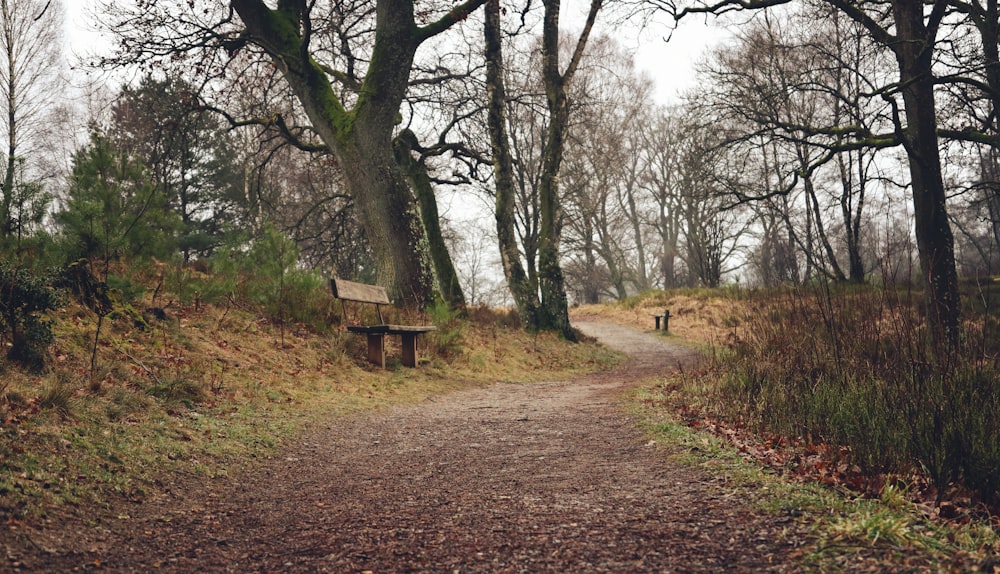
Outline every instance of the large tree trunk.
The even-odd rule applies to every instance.
[[[416,136],[409,130],[404,130],[395,140],[395,160],[406,173],[416,195],[420,210],[420,214],[426,234],[440,295],[452,309],[464,309],[465,299],[453,262],[442,233],[436,199],[430,177],[424,164],[412,156],[412,150],[417,144]]]
[[[419,211],[404,177],[388,151],[391,144],[380,141],[366,141],[341,146],[336,152],[356,207],[357,207],[375,258],[377,282],[388,289],[391,297],[407,306],[418,307],[430,301],[432,290],[432,276],[428,255],[428,249],[419,215]]]
[[[577,67],[602,0],[592,0],[589,18],[564,75],[559,72],[559,21],[560,4],[558,0],[544,0],[543,49],[543,75],[549,114],[549,122],[543,146],[542,170],[538,186],[539,202],[538,275],[537,289],[524,273],[514,237],[514,217],[513,174],[504,122],[503,66],[498,1],[489,0],[485,28],[487,63],[487,86],[490,94],[489,121],[497,185],[497,226],[505,273],[526,327],[558,331],[569,340],[577,340],[569,321],[567,300],[559,253],[562,217],[557,179],[561,163],[568,118],[567,86]],[[533,323],[527,320],[526,313],[532,313]]]
[[[493,158],[496,192],[496,220],[498,241],[505,278],[518,311],[521,323],[527,329],[536,329],[538,325],[538,313],[539,303],[537,291],[524,269],[518,247],[515,226],[515,185],[513,173],[513,165],[506,128],[506,94],[502,73],[504,68],[499,13],[499,0],[489,0],[486,5],[485,30],[486,81],[488,96],[488,122]]]
[[[421,28],[416,24],[413,0],[378,0],[376,6],[375,41],[368,69],[358,93],[357,102],[352,110],[347,110],[332,88],[326,71],[310,56],[308,34],[313,32],[306,2],[278,2],[278,9],[271,9],[261,0],[229,0],[244,24],[249,40],[265,49],[288,82],[319,136],[333,152],[344,171],[344,179],[357,208],[375,257],[377,281],[389,290],[393,298],[405,305],[418,307],[429,300],[433,282],[428,250],[417,207],[412,194],[392,152],[393,129],[406,91],[416,50],[422,42],[463,19],[486,0],[469,0],[436,21]]]
[[[549,115],[539,188],[540,225],[538,259],[539,284],[541,299],[539,318],[539,328],[562,332],[569,340],[575,340],[568,317],[568,305],[560,259],[562,215],[557,179],[562,160],[569,113],[567,95],[563,78],[558,70],[558,23],[560,4],[558,0],[545,0],[545,23],[543,29],[543,79],[545,83]]]
[[[565,131],[568,125],[568,105],[564,92],[550,107],[550,122],[547,130],[545,151],[539,187],[540,227],[538,256],[538,271],[541,302],[538,328],[561,332],[567,339],[576,340],[568,319],[568,305],[560,259],[562,213],[557,178],[562,159]]]
[[[558,181],[569,117],[568,87],[578,66],[602,1],[591,0],[588,17],[565,71],[559,72],[559,51],[560,39],[559,20],[561,8],[560,0],[543,0],[544,11],[542,49],[542,72],[549,115],[549,123],[545,139],[542,171],[539,184],[540,226],[539,251],[539,285],[541,296],[539,327],[558,331],[569,340],[576,341],[576,336],[570,325],[564,279],[560,261],[560,250],[562,218]]]
[[[899,65],[906,124],[902,134],[907,155],[912,184],[916,237],[921,270],[926,280],[926,300],[931,333],[938,347],[956,348],[959,338],[960,307],[952,231],[946,210],[946,196],[941,170],[935,110],[932,42],[924,21],[924,3],[910,0],[895,0],[893,5],[898,41],[893,47]]]

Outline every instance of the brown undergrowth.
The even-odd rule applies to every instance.
[[[961,570],[994,571],[1000,549],[1000,524],[981,496],[958,480],[943,485],[924,465],[866,462],[916,460],[903,449],[891,449],[886,439],[880,452],[873,440],[897,436],[895,443],[920,447],[935,437],[920,435],[914,403],[935,408],[929,413],[946,423],[947,406],[961,406],[962,394],[942,395],[904,375],[930,363],[918,352],[890,354],[896,349],[920,350],[919,295],[867,288],[839,291],[797,292],[655,293],[599,308],[582,308],[580,312],[652,329],[652,315],[671,307],[671,333],[684,333],[706,347],[711,358],[705,370],[667,378],[639,391],[634,400],[655,429],[672,435],[673,442],[692,443],[691,452],[717,465],[722,452],[707,445],[719,443],[750,464],[748,482],[759,486],[761,479],[755,468],[780,479],[782,486],[768,488],[784,492],[772,502],[783,509],[791,497],[807,500],[797,511],[816,515],[820,549],[808,558],[829,569],[846,553],[868,553],[873,570],[898,564],[900,554],[921,553],[924,567]],[[985,311],[967,304],[967,341],[989,349],[990,301],[984,296]],[[950,358],[956,365],[977,363],[983,355],[970,351]],[[867,382],[840,390],[831,372],[845,373],[849,380]],[[894,403],[885,388],[912,388]],[[966,426],[966,440],[975,445],[977,427]],[[966,443],[951,441],[935,452],[945,453]],[[989,421],[996,409],[980,408],[978,416]],[[787,495],[787,484],[802,485],[806,490]],[[827,336],[835,341],[839,359],[824,342]],[[755,373],[755,385],[746,384],[746,372]],[[863,424],[873,428],[854,437]],[[674,312],[688,304],[691,312]]]
[[[745,316],[743,312],[745,302],[742,292],[736,289],[681,289],[665,291],[653,291],[632,297],[622,302],[607,304],[577,306],[570,313],[575,317],[587,317],[639,329],[653,329],[655,325],[654,315],[663,317],[665,311],[669,311],[668,331],[662,334],[675,337],[679,341],[694,344],[706,350],[725,345],[740,326]]]

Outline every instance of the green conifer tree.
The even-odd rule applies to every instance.
[[[167,201],[160,188],[150,181],[145,167],[114,147],[109,138],[96,131],[91,134],[89,143],[75,154],[68,198],[62,210],[56,213],[56,221],[61,225],[62,239],[70,261],[83,258],[103,261],[106,275],[110,262],[126,257],[147,258],[151,257],[168,258],[177,250],[175,233],[179,226],[178,218],[167,209]]]

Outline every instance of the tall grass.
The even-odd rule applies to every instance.
[[[967,309],[965,334],[960,348],[943,352],[932,348],[919,307],[920,294],[886,288],[820,286],[767,294],[751,299],[748,313],[732,340],[733,357],[721,388],[724,407],[760,429],[848,447],[853,462],[869,472],[925,473],[938,488],[939,498],[952,488],[965,487],[983,502],[1000,504],[1000,368],[997,361],[999,346],[989,304]]]

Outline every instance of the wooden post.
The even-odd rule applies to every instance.
[[[664,310],[663,321],[663,328],[664,332],[669,332],[669,322],[670,314],[669,309]]]
[[[409,367],[417,367],[417,343],[418,333],[401,333],[402,365]]]
[[[367,333],[368,353],[368,360],[384,369],[385,367],[385,358],[384,333]]]

